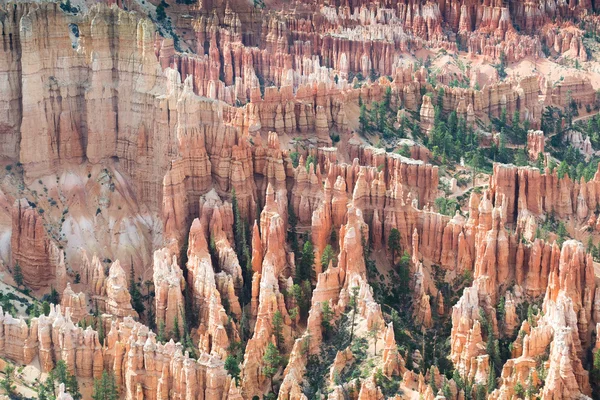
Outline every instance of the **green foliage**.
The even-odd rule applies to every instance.
[[[496,388],[496,379],[495,368],[493,362],[492,363],[489,369],[487,387],[487,393],[492,393]]]
[[[316,168],[317,164],[316,158],[312,155],[309,155],[306,159],[305,165],[307,172],[311,172],[309,170],[311,163],[313,166],[313,171],[316,172]]]
[[[14,280],[17,285],[17,287],[20,287],[24,285],[24,279],[21,267],[18,263],[16,263],[13,269],[13,276]]]
[[[310,282],[306,281],[309,285],[303,284],[294,284],[290,290],[290,293],[294,301],[294,303],[299,309],[300,318],[305,319],[308,317],[308,313],[310,306],[310,291],[307,291],[307,286],[310,287]]]
[[[290,153],[290,159],[292,160],[292,164],[294,168],[297,168],[299,164],[300,155],[299,152],[295,151]]]
[[[443,197],[435,198],[435,205],[439,213],[450,216],[454,216],[459,206],[456,200]]]
[[[104,370],[102,374],[101,378],[94,380],[94,385],[92,397],[93,400],[119,400],[119,393],[115,378],[114,373]]]
[[[131,297],[131,301],[133,309],[139,314],[142,315],[145,309],[143,301],[143,296],[140,290],[140,286],[139,282],[136,282],[135,277],[134,266],[132,261],[130,268],[129,288],[129,292]]]
[[[369,328],[367,335],[369,338],[373,339],[374,343],[374,356],[378,355],[377,354],[377,347],[378,337],[381,330],[381,326],[379,322],[373,322]]]
[[[161,342],[165,342],[166,341],[165,330],[165,325],[164,321],[161,321],[159,324],[157,336],[157,341]]]
[[[375,380],[377,385],[382,391],[384,398],[391,398],[400,393],[400,384],[398,379],[391,379],[385,376],[380,367],[375,374]]]
[[[369,132],[370,129],[367,114],[366,105],[361,103],[360,107],[359,122],[359,133],[363,135]]]
[[[438,393],[438,389],[435,381],[435,377],[434,370],[430,368],[429,373],[429,385],[434,393]]]
[[[181,341],[181,336],[179,322],[179,318],[177,314],[176,314],[173,320],[173,329],[170,335],[176,343]]]
[[[491,65],[497,70],[498,76],[501,80],[507,77],[506,68],[507,64],[506,57],[505,53],[503,51],[500,53],[499,62],[496,64]]]
[[[563,160],[560,164],[557,171],[557,174],[559,178],[563,178],[569,171],[569,167],[565,160]]]
[[[275,336],[277,347],[278,349],[282,349],[284,343],[283,328],[283,317],[280,311],[278,309],[274,314],[272,318],[272,323],[273,335]]]
[[[225,361],[224,367],[230,376],[232,376],[236,381],[236,383],[239,379],[240,372],[239,362],[235,357],[230,354],[231,355],[228,355]]]
[[[59,360],[53,370],[48,375],[46,381],[40,384],[39,393],[38,392],[39,398],[50,400],[55,399],[60,383],[64,384],[66,392],[67,392],[72,396],[74,400],[78,400],[82,398],[76,377],[68,372],[67,366],[64,360]]]
[[[559,221],[556,233],[558,237],[557,242],[558,246],[562,248],[562,246],[568,236],[568,231],[567,233],[566,227],[563,221]]]
[[[321,310],[322,314],[321,321],[321,325],[325,338],[329,338],[332,332],[332,326],[331,322],[333,318],[334,314],[328,302],[321,302]]]
[[[514,387],[515,393],[518,397],[524,398],[525,396],[525,391],[521,382],[517,382]]]
[[[79,12],[79,8],[75,6],[72,5],[70,0],[65,0],[67,1],[61,2],[60,7],[62,10],[66,12],[75,14]]]
[[[0,389],[2,389],[2,392],[11,399],[17,399],[21,397],[16,393],[16,386],[13,379],[14,368],[11,364],[6,364],[4,371],[4,377],[0,381]]]
[[[278,371],[283,360],[276,346],[271,342],[269,342],[266,349],[263,357],[263,361],[264,365],[262,371],[263,375],[268,378],[271,382],[271,386],[273,391],[273,377]]]
[[[296,269],[296,274],[295,278],[296,282],[310,281],[316,278],[314,267],[314,260],[315,258],[313,246],[310,240],[307,240],[304,244],[299,263]]]
[[[335,262],[335,254],[331,245],[328,244],[325,248],[321,257],[321,263],[322,271],[325,271],[328,267],[330,262]]]
[[[351,288],[351,295],[349,303],[350,310],[352,314],[351,325],[350,343],[351,342],[352,342],[354,336],[355,320],[358,309],[358,301],[359,287],[355,286]]]
[[[471,127],[467,127],[466,120],[458,117],[455,111],[451,112],[446,119],[442,113],[441,100],[438,100],[438,104],[434,105],[435,113],[433,127],[429,139],[424,141],[427,146],[432,152],[433,158],[441,158],[443,162],[459,162],[462,156],[468,161],[473,157],[472,153],[479,148],[478,139]],[[441,91],[437,94],[440,95]]]
[[[48,316],[50,312],[51,308],[50,307],[50,303],[48,301],[44,301],[42,304],[42,311],[44,315]]]
[[[391,259],[393,264],[395,263],[395,259],[397,254],[399,254],[401,250],[400,241],[401,238],[399,230],[395,228],[392,228],[389,235],[388,240],[388,248],[391,254]]]
[[[165,20],[166,18],[165,4],[164,0],[156,7],[156,15],[157,21],[161,22]]]

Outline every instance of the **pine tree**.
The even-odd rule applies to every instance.
[[[557,243],[562,249],[562,245],[566,239],[568,235],[565,224],[561,221],[560,221],[558,225],[556,233],[558,237]]]
[[[390,250],[391,254],[392,263],[395,264],[395,259],[397,254],[399,254],[400,250],[400,233],[397,228],[392,228],[388,239],[388,249]]]
[[[565,160],[563,160],[560,164],[557,171],[557,174],[559,178],[563,178],[568,173],[570,169],[568,164],[567,164]]]
[[[384,93],[384,98],[382,104],[387,113],[387,111],[391,111],[391,101],[392,91],[390,86],[387,86]]]
[[[435,376],[434,372],[432,368],[430,368],[429,371],[429,385],[434,393],[437,393],[438,391],[437,385],[435,381]]]
[[[135,279],[135,274],[134,270],[133,261],[131,263],[130,271],[129,288],[129,292],[131,297],[131,301],[133,309],[140,315],[144,312],[145,308],[143,301],[143,297],[141,292]]]
[[[536,167],[541,171],[539,172],[544,172],[545,158],[543,153],[539,153],[536,162]]]
[[[369,122],[368,120],[366,107],[363,103],[360,107],[359,122],[359,133],[363,135],[369,131]]]
[[[302,253],[299,264],[296,271],[296,278],[297,282],[302,282],[306,280],[311,280],[316,278],[314,268],[314,251],[312,243],[308,239],[303,246]]]
[[[488,393],[492,393],[496,388],[496,376],[495,372],[494,363],[492,362],[489,369],[488,379],[487,386],[487,391]]]
[[[300,317],[305,318],[307,317],[309,305],[307,300],[304,295],[304,292],[302,288],[299,284],[294,284],[290,290],[291,295],[294,300],[295,304],[299,309]]]
[[[65,385],[65,391],[69,393],[73,398],[75,400],[79,400],[83,397],[80,392],[77,380],[75,376],[69,373],[67,366],[64,360],[59,360],[53,370],[49,373],[45,382],[41,383],[38,393],[38,397],[43,400],[44,399],[50,400],[55,399],[56,391],[61,383]]]
[[[292,321],[292,334],[294,340],[295,338],[295,327],[297,318],[299,314],[299,307],[296,306],[288,311],[289,316]]]
[[[24,283],[24,279],[21,267],[17,262],[14,267],[13,276],[14,280],[17,285],[17,287],[21,287]]]
[[[274,314],[272,319],[273,335],[275,336],[276,342],[278,349],[282,348],[284,342],[283,329],[283,318],[281,313],[278,309]]]
[[[224,367],[230,376],[232,376],[236,381],[237,382],[239,378],[240,370],[239,363],[237,359],[233,356],[231,354],[229,355],[228,355],[225,361]]]
[[[161,321],[159,324],[157,337],[157,341],[162,342],[163,342],[166,340],[165,335],[165,325],[164,321]]]
[[[368,331],[368,336],[374,340],[374,356],[378,355],[377,354],[377,348],[378,336],[381,329],[380,323],[376,321],[375,323],[374,321]]]
[[[334,260],[335,259],[335,255],[332,246],[328,244],[325,248],[321,257],[321,263],[322,271],[324,271],[328,268],[330,261]]]
[[[359,287],[355,286],[351,288],[351,295],[349,305],[351,309],[352,315],[351,324],[351,328],[350,343],[352,343],[354,334],[355,322],[356,315],[358,310],[358,301]]]
[[[273,392],[275,392],[273,384],[273,377],[278,371],[282,361],[282,358],[276,346],[272,342],[268,342],[267,348],[263,357],[264,366],[262,371],[264,376],[270,380],[270,385]]]
[[[0,380],[0,387],[5,395],[6,395],[11,399],[15,398],[16,394],[16,386],[13,380],[14,367],[8,363],[4,369],[4,378]]]
[[[51,287],[51,291],[49,297],[49,302],[56,305],[59,304],[60,304],[60,296],[57,290],[52,286]]]
[[[321,326],[323,330],[324,336],[328,338],[330,336],[332,329],[331,321],[332,321],[334,315],[332,310],[329,304],[330,303],[326,301],[321,303],[321,314],[322,312],[321,321]]]
[[[49,302],[45,300],[42,304],[42,311],[44,315],[48,316],[50,312],[50,306]]]
[[[178,315],[175,315],[173,322],[173,331],[171,335],[175,342],[180,342],[181,338],[180,332],[179,321]]]
[[[105,370],[102,374],[101,379],[94,379],[94,387],[92,397],[93,400],[119,400],[119,394],[114,375],[113,373],[109,373]]]
[[[96,328],[98,335],[98,339],[101,345],[103,344],[104,340],[104,328],[103,324],[102,317],[98,315],[96,318]]]
[[[156,7],[156,13],[157,21],[162,21],[166,19],[166,15],[165,8],[162,2]]]

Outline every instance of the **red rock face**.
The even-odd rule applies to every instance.
[[[48,236],[41,212],[29,204],[24,198],[15,202],[12,212],[12,220],[13,232],[11,238],[12,262],[13,268],[18,264],[22,271],[24,284],[33,289],[46,288],[53,284],[62,287],[65,283],[60,284],[61,270],[64,270],[64,254]]]

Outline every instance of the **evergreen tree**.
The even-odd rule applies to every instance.
[[[60,296],[57,290],[52,286],[51,287],[51,291],[49,297],[49,302],[56,305],[60,304]]]
[[[157,337],[157,341],[161,342],[165,342],[166,339],[165,334],[165,325],[164,321],[161,321],[159,324]]]
[[[140,315],[144,312],[145,308],[143,300],[143,296],[140,290],[138,285],[135,280],[135,274],[133,264],[131,261],[130,273],[129,286],[129,292],[131,297],[131,301],[133,309]]]
[[[242,314],[240,320],[240,337],[241,341],[245,343],[249,338],[250,337],[248,316],[246,311],[244,307],[242,310]]]
[[[113,373],[109,373],[105,370],[102,374],[101,378],[94,380],[94,387],[92,397],[93,400],[118,400],[119,398],[118,388],[116,384],[115,377]]]
[[[369,337],[374,340],[374,356],[377,356],[377,348],[378,336],[381,329],[380,323],[376,321],[375,323],[374,321],[368,331],[368,337]]]
[[[98,339],[101,345],[103,344],[104,340],[104,328],[102,319],[103,318],[99,315],[95,317],[96,324],[96,328],[98,335]]]
[[[178,315],[175,315],[173,322],[173,331],[171,335],[175,342],[180,342],[181,338],[180,332],[179,321]]]
[[[14,368],[11,364],[6,364],[4,371],[4,377],[0,381],[0,387],[5,395],[9,397],[9,399],[13,399],[18,398],[16,394],[16,386],[14,383],[13,378]]]
[[[391,259],[393,264],[395,264],[396,254],[397,256],[400,252],[400,239],[401,239],[399,230],[395,228],[392,228],[388,239],[388,248],[391,254]]]
[[[335,254],[334,254],[332,246],[328,244],[325,248],[321,257],[321,263],[322,271],[324,271],[328,268],[330,261],[334,260],[335,258]]]
[[[273,377],[277,372],[282,362],[282,358],[276,346],[272,342],[268,342],[267,348],[263,357],[264,366],[262,371],[264,376],[270,380],[270,385],[273,392],[275,392],[273,384]]]
[[[558,224],[558,225],[556,233],[558,237],[557,243],[562,249],[562,246],[568,235],[565,224],[561,221]]]
[[[299,308],[299,313],[301,318],[303,319],[307,318],[309,306],[310,306],[308,301],[304,294],[304,292],[301,285],[295,283],[290,290],[291,295],[294,300],[295,305]]]
[[[232,197],[231,199],[234,218],[234,228],[235,248],[238,259],[241,265],[244,257],[243,250],[244,245],[246,241],[245,232],[245,225],[243,220],[240,215],[237,197],[235,189],[232,189]]]
[[[278,309],[274,314],[272,319],[273,335],[275,336],[276,342],[278,349],[282,348],[284,342],[283,329],[283,318],[281,313]]]
[[[237,382],[239,378],[240,370],[239,363],[237,359],[230,354],[226,358],[224,367],[230,376],[232,376],[236,381]]]
[[[382,102],[382,104],[386,112],[391,111],[391,101],[392,91],[390,86],[387,86],[384,93],[384,98]]]
[[[332,330],[332,326],[331,322],[334,316],[333,311],[327,301],[321,302],[321,313],[322,311],[321,326],[323,330],[325,338],[328,338],[330,335]]]
[[[543,154],[544,153],[539,153],[536,162],[536,167],[542,172],[544,172],[545,158]]]
[[[557,174],[559,178],[563,178],[569,171],[569,166],[565,160],[563,160],[560,164],[557,171]]]
[[[430,368],[429,371],[429,385],[434,393],[437,393],[438,391],[437,385],[435,381],[435,376],[434,372],[432,368]]]
[[[306,280],[310,281],[315,278],[314,263],[314,252],[312,243],[308,239],[303,246],[302,253],[299,264],[296,270],[296,279],[298,282],[302,282]]]
[[[359,122],[359,133],[363,135],[369,131],[369,122],[368,120],[366,107],[363,103],[360,107]]]
[[[24,283],[24,279],[21,267],[17,262],[14,267],[13,273],[13,277],[15,282],[17,285],[17,287],[21,287]]]
[[[296,261],[301,259],[301,253],[296,230],[297,222],[297,218],[293,206],[291,202],[288,202],[288,225],[289,227],[287,237],[287,241],[291,243],[291,248],[295,256]]]
[[[358,301],[359,287],[355,286],[351,288],[351,295],[349,305],[351,309],[352,314],[351,323],[351,328],[350,343],[352,343],[354,334],[355,322],[356,315],[358,310]]]
[[[83,397],[79,391],[78,383],[76,377],[69,373],[65,360],[59,360],[53,370],[48,375],[46,381],[41,384],[38,394],[40,398],[50,400],[55,399],[56,393],[61,383],[65,385],[65,391],[69,393],[73,398],[74,400],[78,400]]]
[[[156,17],[158,22],[163,21],[166,19],[166,15],[165,8],[162,2],[156,7]]]
[[[299,314],[299,307],[294,307],[288,311],[289,316],[292,321],[292,334],[294,340],[296,338],[295,333],[295,327],[297,318]]]
[[[48,301],[43,301],[42,304],[42,311],[45,316],[48,316],[50,312],[50,305]]]
[[[492,393],[496,388],[496,376],[495,372],[494,363],[492,362],[490,367],[489,370],[487,386],[487,391],[488,393]]]

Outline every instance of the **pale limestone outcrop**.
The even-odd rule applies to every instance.
[[[129,282],[125,273],[118,259],[110,267],[108,276],[105,281],[105,289],[106,297],[103,310],[105,312],[120,317],[137,317],[137,313],[133,308],[131,302],[131,296],[129,292]]]
[[[185,308],[184,300],[182,292],[185,288],[185,282],[181,268],[178,265],[176,256],[171,254],[168,249],[159,249],[154,252],[153,277],[155,296],[155,304],[156,326],[162,327],[168,338],[174,336],[183,337],[184,325],[183,327]],[[177,325],[179,332],[175,333],[175,325]]]
[[[75,323],[79,322],[80,320],[88,314],[86,296],[84,292],[75,293],[71,287],[71,286],[68,282],[67,286],[63,292],[61,298],[61,308],[66,311],[68,308],[71,320]]]

